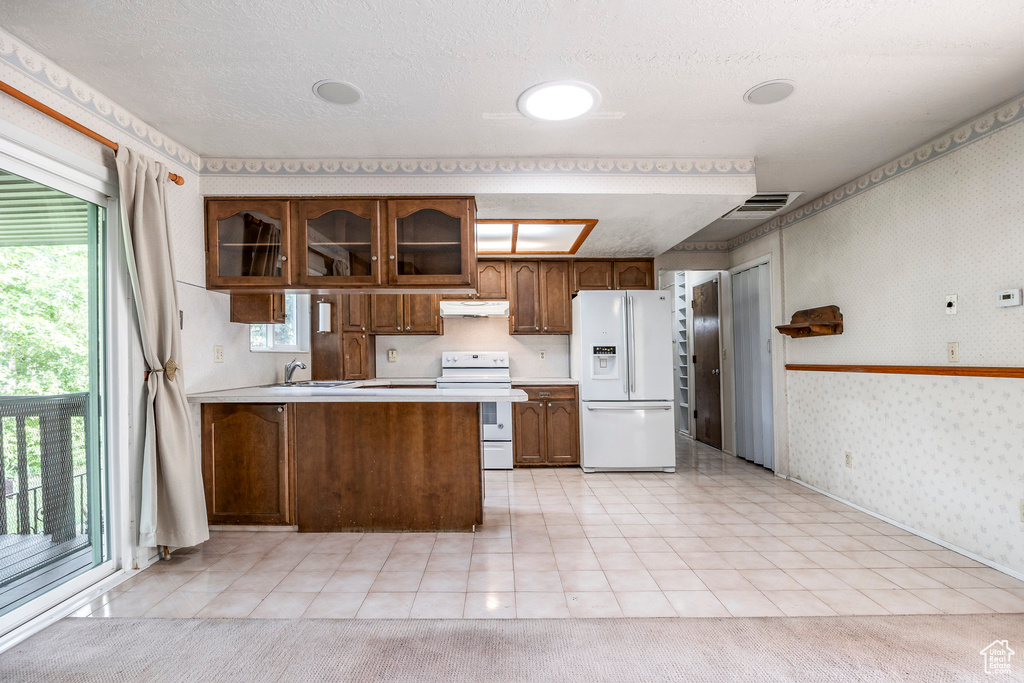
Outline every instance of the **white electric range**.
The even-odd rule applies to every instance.
[[[508,352],[459,352],[442,352],[441,363],[442,373],[437,382],[437,388],[441,389],[454,387],[493,388],[511,389],[511,383]],[[512,421],[512,406],[510,402],[480,403],[482,444],[484,469],[513,469]]]

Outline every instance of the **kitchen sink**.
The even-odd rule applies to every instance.
[[[280,383],[268,386],[271,388],[284,388],[288,389],[295,388],[334,388],[352,385],[356,381],[319,381],[307,380],[305,381],[299,381],[291,383]]]

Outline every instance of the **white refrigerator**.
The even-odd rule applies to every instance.
[[[580,430],[581,463],[584,471],[654,471],[673,472],[675,468],[675,441],[673,407],[672,313],[670,297],[661,291],[629,290],[625,291],[581,291],[573,301],[573,332],[570,338],[571,378],[578,380],[581,405]]]

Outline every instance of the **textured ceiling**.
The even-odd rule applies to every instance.
[[[50,0],[8,0],[0,4],[1,26],[170,136],[207,157],[312,157],[677,156],[757,158],[758,191],[803,190],[796,206],[864,172],[965,119],[1024,90],[1024,2],[952,0],[756,0],[704,2],[610,0],[486,2],[459,0],[272,1],[268,0],[93,0],[73,3]],[[599,88],[604,98],[598,115],[567,124],[541,123],[513,115],[518,94],[537,82],[567,78],[585,80]],[[366,101],[348,109],[322,103],[311,95],[310,85],[323,78],[347,79],[362,88]],[[795,80],[797,92],[777,105],[753,106],[741,101],[742,92],[758,82],[779,77]],[[720,240],[750,229],[747,220],[714,227]]]

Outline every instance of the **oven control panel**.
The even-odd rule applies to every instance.
[[[442,352],[441,359],[443,368],[507,368],[509,364],[509,352],[460,352]]]

